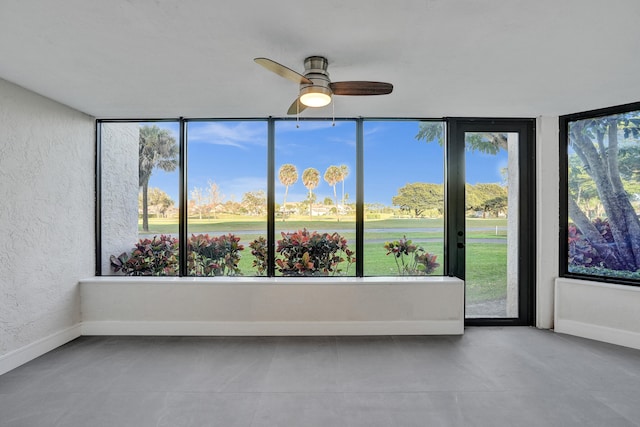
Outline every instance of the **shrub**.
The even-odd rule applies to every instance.
[[[617,270],[626,271],[623,263],[619,261],[615,255],[614,248],[615,244],[608,220],[597,218],[591,221],[607,243],[603,244],[595,244],[587,239],[579,229],[573,224],[568,225],[568,265],[569,271],[574,271],[576,267],[593,267]]]
[[[252,267],[256,268],[257,272],[256,274],[261,276],[266,274],[267,266],[267,243],[265,237],[259,237],[251,242],[249,246],[251,250],[251,253],[255,258],[252,264]]]
[[[569,271],[572,273],[582,274],[595,276],[610,277],[614,278],[631,279],[636,280],[640,279],[640,271],[613,270],[601,267],[569,266]]]
[[[282,239],[277,241],[276,252],[283,257],[275,260],[279,271],[285,276],[325,276],[334,275],[343,271],[337,266],[346,260],[347,264],[346,274],[350,265],[355,261],[354,253],[347,247],[347,240],[337,233],[330,234],[326,233],[310,232],[306,229],[290,233],[281,232]]]
[[[385,242],[384,247],[387,251],[386,255],[392,254],[398,270],[398,275],[427,275],[432,273],[440,265],[436,261],[437,255],[426,252],[424,248],[414,245],[411,240],[407,240],[405,235],[402,239],[391,242]]]
[[[192,235],[188,243],[188,248],[190,252],[190,257],[188,260],[188,274],[199,276],[226,276],[241,275],[241,272],[238,266],[241,256],[240,251],[244,250],[243,245],[239,244],[240,238],[230,233],[217,237],[211,237],[207,234]]]
[[[177,274],[179,267],[177,255],[178,255],[178,239],[165,235],[161,235],[158,239],[156,235],[151,239],[140,239],[131,252],[131,254],[123,253],[117,257],[112,255],[110,258],[112,268],[114,272],[122,271],[125,275],[134,276],[171,276]]]
[[[179,252],[179,240],[170,236],[161,235],[159,239],[155,235],[153,239],[140,239],[133,249],[130,254],[124,253],[117,257],[110,256],[112,270],[130,276],[173,276],[178,274],[179,270],[178,256]],[[187,271],[188,275],[206,276],[237,275],[241,274],[238,264],[241,257],[240,252],[245,248],[238,243],[240,239],[231,234],[214,237],[202,235],[192,235],[188,242],[188,250]]]

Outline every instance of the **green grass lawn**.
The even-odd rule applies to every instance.
[[[467,222],[467,239],[496,239],[501,243],[477,242],[468,242],[466,246],[467,266],[467,302],[474,302],[502,298],[506,296],[506,219],[493,219],[469,218]],[[425,219],[388,218],[365,221],[365,239],[363,259],[365,276],[394,276],[398,274],[396,263],[391,255],[387,256],[383,241],[397,240],[405,236],[424,247],[426,251],[437,255],[437,260],[441,265],[435,270],[434,275],[442,275],[443,249],[443,219]],[[237,233],[241,239],[240,243],[245,246],[239,266],[245,275],[253,275],[255,270],[252,268],[253,258],[248,247],[249,243],[260,235],[266,236],[266,218],[232,217],[233,218],[204,219],[190,218],[188,224],[188,233],[193,234],[206,233],[215,234]],[[339,223],[335,218],[310,219],[303,217],[298,217],[285,220],[276,219],[276,239],[279,238],[279,231],[293,231],[304,228],[310,230],[337,231],[350,242],[355,242],[355,222],[353,217],[343,217]],[[149,234],[178,234],[177,219],[161,219],[151,218],[149,222],[150,228]],[[348,275],[355,275],[355,264],[349,268]],[[438,239],[439,241],[419,242],[423,239]],[[486,230],[498,226],[498,232]],[[355,243],[350,246],[355,251]]]

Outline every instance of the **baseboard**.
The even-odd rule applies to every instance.
[[[81,336],[81,327],[79,324],[55,333],[47,337],[38,340],[25,346],[1,356],[0,357],[0,375],[10,371],[68,342]]]
[[[137,335],[160,336],[316,336],[347,335],[462,335],[464,331],[464,323],[459,321],[338,321],[298,322],[285,321],[279,322],[202,322],[180,321],[173,322],[161,321],[96,321],[82,323],[81,328],[82,335]]]
[[[640,333],[596,325],[572,320],[562,319],[555,319],[555,332],[568,334],[632,348],[636,349],[640,349]]]

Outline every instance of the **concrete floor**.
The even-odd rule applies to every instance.
[[[148,337],[82,337],[0,377],[0,426],[126,427],[165,426],[332,426],[539,426],[640,426],[640,351],[530,328],[510,327],[506,328],[468,328],[463,337],[278,337],[254,338]]]

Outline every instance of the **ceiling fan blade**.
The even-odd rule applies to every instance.
[[[329,85],[334,95],[351,95],[355,96],[372,95],[382,95],[391,93],[393,89],[393,84],[383,82],[361,81],[343,81],[341,82],[334,82]]]
[[[295,115],[300,112],[301,112],[307,108],[307,106],[301,103],[298,97],[292,104],[289,108],[287,112],[288,115]]]
[[[269,70],[283,77],[293,81],[297,83],[312,84],[312,82],[304,76],[291,69],[272,60],[267,58],[255,58],[254,61]]]

